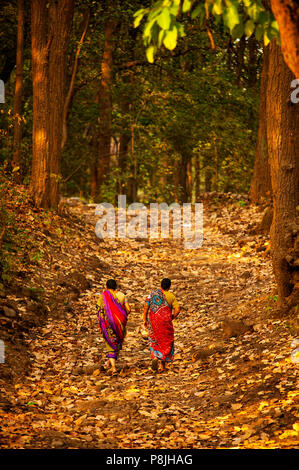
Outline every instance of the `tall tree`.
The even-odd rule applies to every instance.
[[[50,158],[49,160],[50,166],[50,201],[51,207],[57,207],[59,200],[59,189],[61,174],[60,175],[63,127],[63,116],[66,93],[66,82],[67,54],[70,37],[74,7],[74,0],[59,0],[50,2],[49,11],[49,36],[51,43],[49,51],[49,71],[48,75],[49,85],[49,145]]]
[[[72,22],[74,6],[74,0],[53,0],[49,3],[45,0],[32,0],[31,10],[32,18],[32,61],[33,83],[33,144],[31,189],[35,204],[42,207],[58,207],[59,197],[60,167],[63,118],[63,113],[65,97],[67,54]]]
[[[263,198],[269,198],[272,192],[271,187],[270,169],[268,159],[267,131],[266,126],[266,108],[267,86],[269,75],[269,46],[264,47],[263,61],[263,65],[261,77],[259,113],[259,124],[258,131],[256,152],[255,156],[253,173],[249,195],[251,202],[258,203]]]
[[[111,140],[112,108],[112,95],[113,73],[113,56],[115,41],[114,37],[117,26],[117,20],[108,16],[112,8],[108,8],[108,13],[105,28],[105,36],[104,49],[101,67],[101,79],[98,93],[99,115],[100,120],[99,133],[97,140],[97,152],[94,157],[95,159],[93,166],[92,177],[92,195],[96,200],[100,200],[101,196],[101,187],[108,175],[110,170]]]
[[[12,167],[19,172],[15,175],[15,180],[20,182],[21,153],[21,139],[22,131],[21,120],[22,106],[23,84],[23,74],[24,52],[24,0],[18,0],[17,9],[18,7],[18,16],[17,39],[16,69],[16,75],[13,113],[14,117],[14,131],[13,150]]]
[[[31,181],[31,190],[35,204],[41,207],[50,207],[51,205],[49,196],[50,192],[49,153],[49,142],[48,123],[49,119],[48,80],[48,56],[50,44],[47,39],[47,7],[46,0],[32,0],[31,7],[32,61],[33,91],[33,137],[32,158]]]
[[[279,307],[283,311],[287,311],[298,304],[299,291],[298,287],[298,261],[299,255],[298,248],[299,238],[298,227],[299,181],[299,161],[298,157],[299,151],[299,138],[298,134],[299,120],[299,105],[293,104],[290,98],[290,84],[294,76],[285,63],[280,47],[273,41],[269,46],[269,61],[267,95],[266,109],[268,149],[273,195],[273,221],[270,234],[271,240],[271,250],[275,277],[277,282]]]
[[[298,2],[295,0],[270,0],[272,10],[279,26],[281,41],[282,52],[286,63],[295,76],[295,78],[299,78],[299,11]]]

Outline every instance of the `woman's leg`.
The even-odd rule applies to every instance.
[[[110,356],[109,360],[113,374],[115,372],[117,372],[116,367],[116,360],[115,358],[111,358]]]

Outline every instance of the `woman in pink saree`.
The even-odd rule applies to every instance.
[[[107,351],[107,357],[111,367],[112,375],[117,374],[116,363],[119,353],[122,348],[126,332],[127,317],[131,310],[130,306],[127,301],[123,293],[117,291],[117,285],[116,281],[111,279],[107,281],[106,285],[107,289],[100,295],[97,304],[98,317],[100,330],[102,332]]]

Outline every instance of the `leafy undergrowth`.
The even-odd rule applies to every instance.
[[[30,263],[21,263],[14,275],[14,281],[2,294],[1,333],[7,347],[5,364],[0,364],[0,440],[2,448],[289,448],[298,448],[299,423],[298,414],[298,368],[291,356],[291,345],[298,334],[295,318],[279,318],[275,316],[275,287],[272,273],[267,236],[255,234],[252,229],[262,218],[261,208],[233,200],[204,203],[204,243],[199,250],[186,250],[182,240],[99,240],[94,233],[95,219],[93,206],[80,203],[69,206],[63,216],[34,210],[25,197],[15,210],[17,223],[30,230],[32,241],[42,254]],[[172,287],[183,309],[175,323],[175,359],[165,374],[156,374],[151,370],[147,341],[141,330],[144,296],[166,276],[172,278]],[[118,362],[119,375],[112,378],[104,368],[105,360],[104,344],[98,328],[95,306],[96,297],[110,277],[118,279],[132,306],[125,343]],[[18,367],[21,356],[27,360]],[[249,327],[240,328],[239,320]]]

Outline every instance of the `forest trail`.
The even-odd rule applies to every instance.
[[[46,322],[32,332],[27,341],[32,360],[32,368],[26,379],[15,384],[16,402],[14,409],[1,413],[2,429],[0,433],[3,448],[229,448],[290,448],[298,445],[298,419],[296,411],[298,367],[290,360],[290,345],[294,337],[286,322],[271,316],[274,283],[270,258],[267,252],[267,237],[248,234],[248,219],[252,226],[261,219],[261,211],[255,207],[243,207],[235,203],[227,207],[204,209],[204,243],[199,250],[185,250],[181,240],[108,240],[104,242],[95,239],[93,209],[83,204],[70,209],[86,221],[77,250],[77,256],[100,257],[100,264],[85,274],[91,283],[89,288],[83,291],[73,304],[71,311],[49,316]],[[175,323],[175,358],[165,374],[156,374],[150,369],[151,362],[147,341],[140,332],[144,299],[148,292],[159,285],[163,277],[171,277],[173,290],[181,306],[181,312]],[[97,292],[101,292],[110,276],[118,280],[132,307],[127,329],[127,335],[118,363],[119,375],[111,378],[103,368],[105,357],[104,343],[98,328],[95,305]],[[228,332],[221,322],[226,318],[244,321],[252,327],[247,331]],[[61,250],[61,257],[69,255]]]

